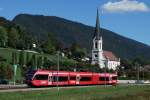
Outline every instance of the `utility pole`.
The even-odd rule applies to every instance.
[[[17,54],[18,53],[14,52],[12,54],[12,60],[14,72],[13,70],[14,73],[14,77],[13,75],[14,81],[14,86],[16,83],[16,79],[17,67]]]
[[[60,53],[61,52],[57,51],[57,85],[58,95],[59,97],[59,83],[58,85],[59,81],[59,75],[58,72],[59,74],[59,70],[60,64],[59,63],[60,57],[59,59]]]
[[[105,88],[106,86],[106,80],[107,82],[106,76],[106,72],[107,62],[107,58],[104,63],[105,69],[104,67],[105,71],[104,69],[105,77]]]
[[[144,76],[144,72],[145,70],[143,66],[143,76],[142,74],[143,78],[143,82],[145,80]]]
[[[139,70],[140,67],[137,61],[135,64],[135,65],[137,69],[137,83],[139,83],[139,78],[140,80],[139,75],[140,73]]]

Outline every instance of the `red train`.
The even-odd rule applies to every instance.
[[[27,74],[26,78],[26,82],[28,85],[29,86],[49,86],[64,85],[62,86],[67,85],[88,85],[105,84],[117,84],[117,74],[105,73],[100,73],[84,72],[75,72],[61,71],[57,72],[59,71],[42,70],[35,70],[33,71],[29,71]]]

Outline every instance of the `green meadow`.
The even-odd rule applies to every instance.
[[[101,86],[81,87],[73,88],[60,88],[59,93],[57,89],[58,88],[53,88],[49,90],[43,90],[39,91],[34,90],[34,91],[19,92],[1,93],[0,94],[0,100],[150,100],[150,86],[143,85],[141,86],[111,86],[107,87]]]

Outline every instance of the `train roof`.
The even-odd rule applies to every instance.
[[[40,70],[33,70],[37,73],[41,73],[45,74],[43,73],[47,74],[51,72],[54,73],[59,73],[57,72],[62,73],[66,74],[64,73],[68,74],[66,73],[73,74],[88,74],[86,75],[98,74],[102,76],[106,76],[104,75],[108,76],[112,75],[110,76],[117,76],[117,74],[115,73],[102,73],[88,72],[79,72],[67,71],[63,71],[49,70],[44,70],[38,69]]]

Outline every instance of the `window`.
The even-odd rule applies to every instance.
[[[104,80],[109,81],[109,77],[99,77],[99,81],[106,81]]]
[[[49,82],[53,81],[52,80],[52,76],[49,77]]]
[[[100,42],[100,49],[102,49],[102,46]]]
[[[66,76],[58,76],[60,77],[56,76],[53,76],[53,82],[57,82],[57,80],[60,82],[68,81],[68,77]]]
[[[48,75],[36,75],[34,79],[37,80],[48,80]]]
[[[95,58],[99,57],[97,56],[99,55],[95,54]]]
[[[117,77],[112,77],[112,80],[117,80]]]
[[[76,80],[76,77],[75,76],[71,76],[70,79],[71,80]]]
[[[81,77],[80,81],[91,81],[92,78],[90,77]]]
[[[97,47],[97,42],[95,42],[95,47],[97,50],[98,45]]]

